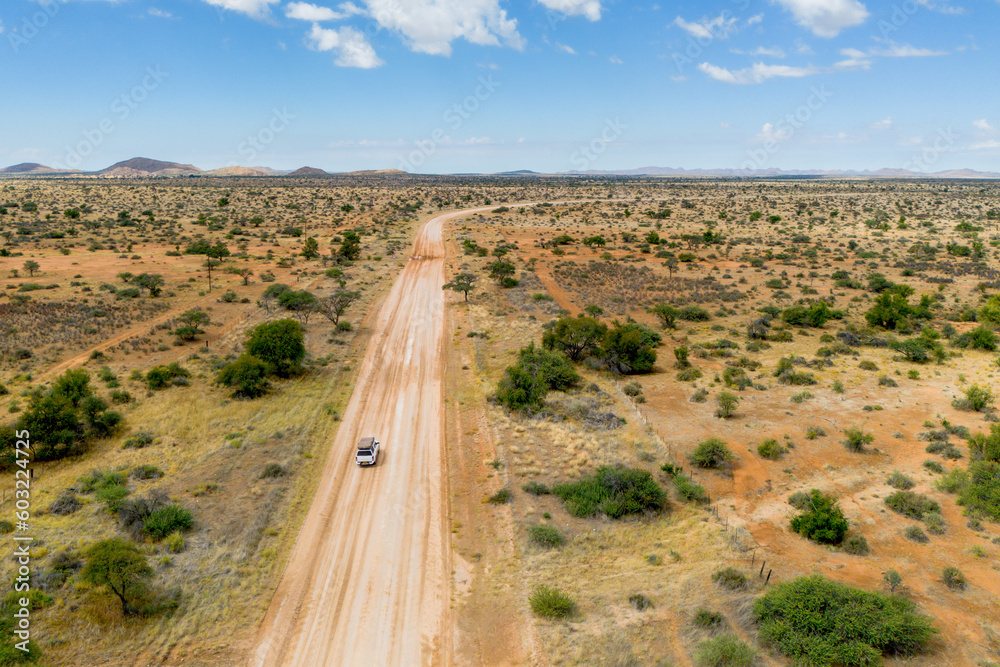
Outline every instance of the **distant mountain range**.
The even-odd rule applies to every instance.
[[[627,170],[605,170],[573,171],[547,174],[526,170],[507,171],[494,174],[461,174],[528,177],[549,175],[562,176],[646,176],[756,178],[921,178],[949,179],[1000,179],[999,172],[981,172],[969,169],[951,170],[929,173],[915,172],[903,169],[853,170],[784,170],[775,168],[758,170],[732,169],[688,169],[651,166]],[[117,163],[99,171],[61,170],[36,163],[23,163],[0,169],[0,175],[15,176],[68,176],[120,178],[178,177],[185,176],[232,177],[245,176],[324,177],[332,174],[319,168],[303,167],[293,171],[276,170],[266,167],[250,167],[232,166],[206,171],[192,165],[137,157]],[[394,169],[384,170],[346,172],[346,174],[383,175],[402,175],[407,173]]]

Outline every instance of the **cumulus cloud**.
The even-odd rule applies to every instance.
[[[609,57],[609,61],[610,63],[619,65],[624,64],[624,61],[618,57],[613,55]]]
[[[592,21],[598,21],[601,17],[601,4],[599,0],[539,0],[540,4],[551,10],[556,11],[569,16],[583,16]]]
[[[572,55],[576,55],[576,51],[571,47],[567,45],[556,42],[556,48],[568,54]]]
[[[755,135],[754,140],[763,143],[780,143],[789,137],[791,132],[789,129],[777,129],[770,123],[765,123],[759,133]]]
[[[897,44],[893,42],[889,42],[887,47],[872,49],[868,52],[872,55],[884,57],[922,57],[948,55],[948,51],[938,51],[930,49],[914,47],[908,44]]]
[[[973,126],[979,130],[985,132],[989,132],[991,133],[995,131],[995,128],[985,119],[978,119],[973,121]]]
[[[737,18],[733,17],[728,18],[725,12],[712,19],[704,18],[699,21],[689,22],[679,16],[675,19],[674,24],[697,39],[712,39],[716,38],[725,39],[736,29]]]
[[[751,55],[764,56],[768,56],[778,58],[785,58],[785,53],[781,48],[775,47],[768,48],[762,47],[758,47],[751,52]]]
[[[797,23],[806,28],[818,36],[828,38],[836,37],[842,30],[862,24],[870,15],[865,5],[857,0],[772,0],[792,13]]]
[[[498,45],[502,42],[519,50],[524,47],[524,40],[518,32],[516,20],[508,18],[505,10],[501,9],[498,0],[366,0],[367,13],[383,28],[401,33],[413,51],[435,55],[451,55],[451,41],[461,38],[478,45]]]
[[[751,84],[760,83],[772,78],[802,77],[814,74],[818,71],[811,67],[796,67],[781,65],[768,65],[758,62],[751,67],[733,71],[704,62],[698,65],[698,69],[712,78],[723,82],[735,84]]]
[[[892,127],[893,123],[891,116],[886,117],[886,118],[871,125],[871,129],[880,130],[888,129]]]
[[[266,16],[269,12],[269,6],[280,1],[278,0],[204,0],[207,4],[218,7],[246,14],[257,19]]]
[[[993,149],[1000,148],[1000,141],[996,140],[989,140],[973,144],[969,147],[973,150]]]
[[[313,22],[338,20],[345,18],[346,14],[337,12],[327,7],[319,6],[305,2],[292,2],[285,6],[285,16],[289,18]]]
[[[150,7],[148,10],[148,14],[153,17],[169,19],[173,18],[173,16],[170,12],[158,9],[159,8]]]
[[[352,67],[366,69],[378,67],[384,63],[377,55],[362,33],[350,27],[342,27],[336,30],[323,28],[318,24],[314,23],[307,37],[310,47],[318,51],[332,51],[338,54],[334,64],[343,67]]]

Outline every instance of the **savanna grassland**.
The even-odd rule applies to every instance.
[[[0,180],[0,425],[13,426],[41,405],[78,414],[78,425],[64,448],[35,463],[31,489],[32,585],[40,591],[31,625],[45,664],[240,664],[245,660],[316,485],[382,298],[408,258],[416,229],[439,211],[484,207],[448,223],[449,300],[446,390],[456,664],[791,664],[757,600],[806,574],[879,594],[934,625],[917,643],[886,648],[916,665],[975,665],[1000,660],[997,567],[1000,546],[999,433],[992,433],[1000,304],[1000,186],[972,181],[740,181],[601,178],[441,178],[367,174],[314,179]],[[299,325],[305,351],[293,370],[252,366],[229,387],[219,373],[239,359],[259,324],[287,320]],[[87,572],[94,544],[114,537],[132,545],[150,568],[129,607]],[[13,455],[4,450],[11,483],[4,485],[3,519],[14,516]]]

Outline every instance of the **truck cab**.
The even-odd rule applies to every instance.
[[[380,448],[380,442],[374,437],[364,437],[358,442],[355,459],[358,466],[366,465],[374,465],[376,464]]]

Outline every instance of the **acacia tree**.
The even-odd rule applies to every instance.
[[[209,323],[209,317],[207,313],[198,309],[191,309],[177,317],[177,320],[183,324],[172,332],[181,340],[188,341],[194,340],[196,336],[205,332],[201,326]]]
[[[516,267],[511,263],[503,260],[499,260],[487,266],[491,277],[502,287],[512,287],[517,284],[513,277]]]
[[[243,279],[245,286],[249,284],[249,279],[254,273],[253,269],[247,268],[238,269],[236,273]]]
[[[36,261],[30,260],[26,260],[23,265],[24,270],[28,272],[29,276],[33,276],[35,272],[40,269],[40,265]]]
[[[575,317],[566,316],[556,321],[550,330],[543,335],[542,343],[545,348],[562,352],[573,361],[578,361],[590,355],[599,353],[601,344],[605,337],[608,329],[606,325],[591,317]]]
[[[464,293],[465,301],[468,302],[468,293],[474,289],[474,283],[476,279],[475,274],[464,272],[459,274],[450,282],[442,286],[442,289],[455,291]]]
[[[164,278],[158,274],[152,274],[144,273],[134,278],[133,283],[134,284],[149,291],[151,297],[159,296],[165,283]]]
[[[153,570],[147,563],[146,558],[136,546],[120,538],[99,541],[89,549],[87,562],[81,574],[83,579],[97,586],[105,585],[121,600],[123,616],[135,613],[131,603],[142,596],[146,588],[146,583],[153,575]]]
[[[667,303],[660,303],[648,309],[647,312],[655,315],[659,318],[664,329],[668,328],[672,329],[676,328],[676,318],[678,315],[678,311]]]
[[[208,247],[204,253],[207,257],[205,264],[207,270],[209,287],[209,292],[212,289],[211,278],[212,269],[220,265],[223,259],[231,254],[229,250],[224,244],[220,242],[212,246]]]
[[[319,301],[316,309],[336,326],[339,325],[339,319],[350,305],[361,296],[360,291],[353,291],[341,290],[333,294],[325,297]]]
[[[306,353],[302,328],[299,323],[291,319],[283,319],[258,325],[249,333],[246,348],[247,352],[268,364],[269,370],[277,375],[287,377],[297,370]]]

